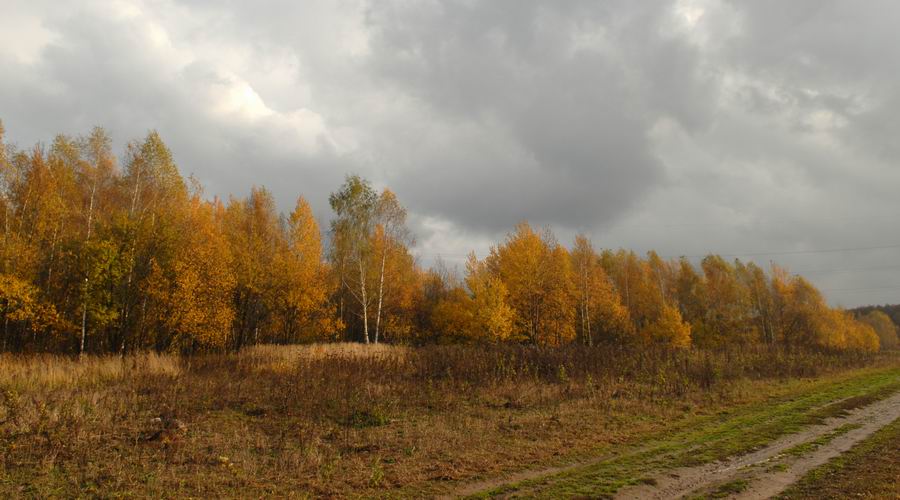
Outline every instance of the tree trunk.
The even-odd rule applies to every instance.
[[[82,314],[81,335],[79,351],[79,357],[81,358],[84,354],[86,334],[87,303],[87,298],[88,278],[85,278],[85,289],[84,293],[85,297],[82,304]]]
[[[380,276],[379,284],[377,312],[376,317],[376,321],[374,341],[377,344],[379,340],[379,334],[382,311],[384,279],[386,252],[385,249],[382,253]]]
[[[4,207],[4,245],[2,269],[0,271],[6,273],[9,265],[8,262],[8,250],[9,246],[8,242],[10,229],[9,226],[9,213],[12,208],[8,207]]]
[[[591,328],[590,303],[590,295],[588,292],[585,302],[585,313],[587,332],[588,346],[593,346],[593,340]]]
[[[363,310],[364,336],[365,343],[369,345],[370,341],[368,327],[367,304],[368,304],[365,275],[365,268],[361,257],[359,260],[360,278],[361,305]]]
[[[83,292],[82,311],[82,325],[81,338],[79,352],[79,357],[83,356],[86,336],[86,321],[88,302],[88,295],[89,279],[85,276],[85,287]],[[84,242],[84,246],[89,242],[92,232],[92,225],[94,201],[96,190],[96,178],[92,187],[90,196],[88,216],[86,236]]]

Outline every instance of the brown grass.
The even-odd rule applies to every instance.
[[[338,344],[301,346],[259,346],[236,354],[187,357],[154,354],[78,359],[50,356],[0,357],[0,492],[31,496],[109,495],[114,492],[144,496],[327,496],[410,495],[448,491],[459,483],[545,463],[562,463],[632,439],[690,415],[713,412],[729,404],[766,397],[766,391],[786,391],[797,377],[817,377],[879,362],[871,356],[835,355],[750,348],[723,352],[567,348],[553,349],[511,346],[438,346],[419,348]]]

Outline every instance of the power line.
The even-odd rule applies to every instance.
[[[879,246],[815,249],[803,250],[760,252],[755,252],[733,253],[728,254],[711,252],[707,254],[699,255],[666,255],[661,257],[668,259],[677,258],[702,258],[711,255],[717,255],[721,257],[742,257],[765,256],[788,255],[818,254],[821,253],[838,253],[868,251],[900,248],[900,244]],[[467,257],[469,254],[426,252],[414,252],[419,256],[446,257]]]
[[[874,267],[850,269],[830,269],[808,270],[798,270],[794,271],[795,274],[814,275],[819,274],[836,273],[859,272],[882,270],[900,269],[900,266],[880,266],[878,267]]]
[[[820,249],[767,252],[754,252],[727,254],[688,255],[674,256],[665,256],[665,258],[677,258],[681,257],[688,258],[701,258],[710,255],[717,255],[723,257],[742,257],[763,256],[786,255],[816,254],[821,253],[836,253],[893,249],[900,248],[900,244],[892,245],[864,247],[842,248]]]
[[[825,292],[837,292],[860,291],[864,291],[887,290],[900,290],[900,286],[885,286],[883,287],[877,287],[855,288],[833,289],[820,289],[820,291]]]
[[[717,228],[738,229],[738,230],[750,228],[771,228],[779,225],[778,221],[770,220],[764,221],[722,222],[678,222],[635,224],[611,225],[610,230],[653,229],[684,228],[689,228],[693,227],[702,228]],[[897,219],[892,215],[883,215],[881,216],[873,215],[871,216],[829,218],[830,221],[838,223],[847,223],[855,221],[872,221],[885,220],[894,221]]]

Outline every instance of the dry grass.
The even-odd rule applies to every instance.
[[[39,390],[47,390],[78,386],[97,386],[118,381],[137,372],[146,374],[176,376],[180,374],[179,360],[174,356],[152,352],[124,358],[110,356],[106,357],[87,356],[84,360],[47,354],[20,356],[9,354],[0,354],[0,381],[6,389]]]
[[[145,354],[126,358],[0,357],[0,492],[31,496],[109,495],[112,491],[143,496],[373,495],[390,491],[395,495],[447,491],[459,482],[532,466],[575,459],[661,428],[687,416],[713,412],[727,405],[789,390],[797,377],[823,376],[878,362],[873,357],[748,349],[724,352],[631,351],[624,349],[435,346],[418,348],[339,344],[302,346],[260,346],[235,354],[192,357]]]

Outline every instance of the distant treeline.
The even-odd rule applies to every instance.
[[[900,305],[874,305],[856,308],[849,311],[859,320],[873,327],[879,336],[881,347],[885,349],[895,349],[900,347],[900,311]]]
[[[129,144],[121,160],[112,154],[110,137],[100,127],[83,137],[58,136],[48,145],[22,150],[4,143],[0,125],[0,215],[3,229],[0,251],[0,348],[5,351],[120,352],[149,349],[182,351],[233,350],[251,344],[343,340],[402,343],[504,342],[549,345],[580,343],[659,344],[679,348],[751,344],[813,347],[818,349],[874,351],[897,344],[896,326],[885,316],[859,316],[828,307],[819,291],[804,279],[776,266],[768,269],[710,254],[697,267],[686,259],[664,260],[652,251],[642,258],[627,250],[596,250],[587,238],[579,235],[569,249],[560,244],[549,230],[537,231],[524,221],[483,259],[470,255],[463,277],[439,264],[423,270],[408,249],[414,242],[406,224],[406,210],[391,190],[377,191],[359,176],[350,176],[329,199],[334,215],[324,239],[307,202],[300,196],[289,214],[279,214],[270,191],[254,186],[247,198],[208,199],[195,179],[182,177],[169,150],[155,131]]]
[[[900,304],[896,305],[874,305],[858,307],[850,310],[856,317],[863,317],[874,311],[880,311],[889,317],[895,325],[900,325]]]

